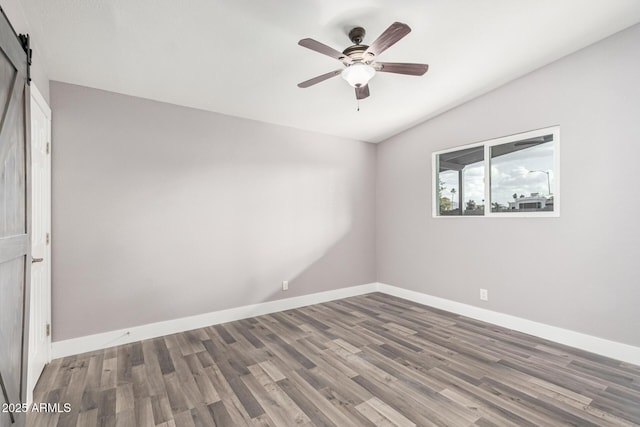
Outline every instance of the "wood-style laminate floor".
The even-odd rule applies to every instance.
[[[468,425],[487,426],[619,426],[640,425],[640,367],[634,366],[379,293],[374,293],[224,324],[56,360],[47,367],[36,389],[35,402],[71,403],[70,413],[29,414],[30,426],[268,426],[464,426]]]

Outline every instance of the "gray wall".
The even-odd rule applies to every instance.
[[[640,222],[637,217],[640,208],[638,164],[640,157],[640,26],[636,26],[543,68],[384,142],[378,146],[377,175],[377,279],[381,282],[633,345],[640,345],[640,283],[638,265],[640,258]],[[431,156],[433,151],[544,127],[561,125],[561,218],[431,218],[432,175]],[[489,289],[489,302],[479,301],[480,287]]]
[[[375,282],[375,145],[321,135],[52,81],[51,97],[54,114],[53,137],[53,341],[282,298]],[[290,280],[290,291],[281,292],[281,280]]]

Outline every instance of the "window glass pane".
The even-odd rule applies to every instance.
[[[458,196],[459,190],[459,176],[457,171],[446,170],[439,172],[439,208],[438,215],[460,215],[459,206],[459,200]]]
[[[441,154],[437,155],[438,174],[437,187],[437,215],[449,216],[454,215],[484,215],[484,148],[480,146]]]
[[[554,169],[554,143],[552,134],[496,145],[490,147],[491,189],[491,212],[500,213],[554,211]]]
[[[469,165],[463,170],[463,183],[464,187],[463,191],[464,215],[484,215],[484,161],[480,161]],[[484,150],[482,150],[482,157],[484,157]]]

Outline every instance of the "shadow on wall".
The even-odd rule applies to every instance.
[[[325,166],[306,167],[274,165],[257,181],[245,183],[247,188],[234,188],[232,194],[221,188],[214,189],[213,194],[220,195],[231,203],[223,203],[216,215],[224,219],[224,226],[210,232],[225,241],[234,240],[240,243],[233,253],[218,253],[219,267],[228,271],[222,274],[213,272],[212,279],[216,282],[225,275],[231,283],[236,283],[236,299],[227,303],[232,306],[246,305],[248,300],[254,303],[331,289],[341,284],[332,282],[348,273],[339,257],[332,255],[336,250],[346,257],[350,251],[358,250],[356,237],[352,235],[355,205],[351,188],[344,184],[349,181],[345,171]],[[289,280],[289,292],[282,292],[280,287],[283,280]],[[235,173],[245,174],[250,172],[235,169]],[[311,268],[316,264],[323,264],[320,269]],[[234,275],[241,280],[233,280]]]

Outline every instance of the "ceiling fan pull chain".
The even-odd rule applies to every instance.
[[[359,112],[360,110],[359,99],[357,99],[357,111]]]

